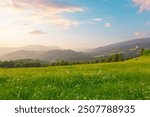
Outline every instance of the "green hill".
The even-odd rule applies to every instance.
[[[70,62],[83,62],[87,61],[88,62],[96,60],[102,60],[99,58],[108,58],[106,57],[115,54],[121,54],[123,55],[123,59],[132,58],[134,58],[140,56],[141,52],[140,54],[142,48],[145,49],[150,49],[150,38],[142,38],[140,39],[136,39],[125,41],[123,41],[105,46],[91,49],[89,49],[83,52],[82,51],[78,51],[67,49],[60,49],[59,47],[53,46],[52,46],[32,45],[18,48],[1,48],[0,46],[0,61],[7,61],[24,59],[28,59],[44,61],[49,62],[57,62],[62,60]]]
[[[143,56],[141,57],[122,62],[113,63],[91,64],[76,65],[68,66],[56,66],[44,68],[28,68],[0,69],[0,99],[47,99],[104,99],[126,99],[124,100],[131,99],[150,99],[150,56]]]

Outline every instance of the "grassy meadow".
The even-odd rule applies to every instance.
[[[150,99],[150,56],[143,56],[141,57],[122,62],[112,63],[87,64],[80,65],[60,66],[55,66],[43,68],[22,68],[0,69],[0,99],[7,100],[13,99],[33,100],[31,99],[41,100],[41,99],[45,100],[49,100],[56,99],[54,100],[64,99],[62,100],[71,99],[98,99],[121,100],[125,100]]]

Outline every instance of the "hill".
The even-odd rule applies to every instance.
[[[96,55],[101,55],[99,56],[106,55],[114,53],[121,53],[125,55],[125,56],[129,56],[136,57],[140,55],[140,50],[143,48],[150,48],[150,38],[144,38],[140,39],[136,39],[122,42],[115,43],[110,45],[105,46],[92,49],[88,50],[88,52],[93,53]]]
[[[55,46],[50,46],[36,45],[30,45],[28,46],[27,46],[19,48],[19,50],[23,50],[32,51],[43,51],[56,50],[61,50],[59,47]]]
[[[33,45],[20,48],[0,48],[1,56],[0,54],[0,59],[1,61],[8,60],[28,59],[39,60],[51,62],[62,60],[74,62],[91,61],[102,59],[102,57],[106,57],[116,53],[122,54],[124,59],[130,58],[134,58],[140,56],[142,47],[143,48],[150,48],[150,38],[147,38],[143,39],[138,39],[121,42],[105,46],[87,50],[87,52],[79,52],[72,50],[63,50],[57,47],[53,46],[47,47],[49,46]]]
[[[61,49],[59,47],[55,46],[49,46],[35,45],[28,45],[30,46],[18,47],[19,48],[11,47],[0,47],[0,56],[10,53],[11,53],[23,50],[30,51],[45,51],[52,50]]]
[[[80,52],[76,52],[72,50],[57,50],[41,51],[28,51],[23,50],[19,51],[11,53],[5,55],[0,57],[0,60],[12,60],[27,59],[39,60],[52,62],[61,60],[72,61],[82,61],[87,60],[91,58],[92,58],[91,56],[86,53]]]
[[[73,99],[77,100],[78,99],[99,99],[106,100],[104,99],[113,100],[142,100],[140,99],[146,100],[150,100],[150,78],[149,80],[150,72],[150,56],[143,56],[138,58],[122,62],[114,63],[92,64],[77,65],[67,66],[56,66],[44,68],[28,68],[0,69],[0,99],[13,99],[34,100],[38,99],[39,100],[60,100],[69,99],[67,100]]]

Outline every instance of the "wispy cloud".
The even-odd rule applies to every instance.
[[[95,18],[90,20],[94,21],[102,21],[104,19],[100,18]]]
[[[10,0],[12,1],[11,5],[16,8],[19,9],[27,10],[27,9],[31,10],[35,10],[33,9],[38,10],[47,11],[52,14],[58,14],[64,12],[73,12],[80,11],[84,10],[80,7],[76,5],[69,4],[68,2],[64,2],[59,0]]]
[[[17,15],[18,15],[17,18],[23,20],[29,20],[30,22],[39,23],[48,23],[56,26],[60,28],[70,28],[71,26],[78,25],[79,23],[79,21],[75,21],[67,18],[63,16],[63,13],[70,13],[79,12],[83,12],[84,10],[83,8],[77,5],[71,4],[68,2],[63,1],[59,0],[0,0],[0,7],[1,9],[5,9],[10,13],[16,16]]]
[[[28,33],[31,33],[29,34],[38,35],[45,34],[47,33],[40,30],[35,30]]]
[[[149,37],[150,36],[150,32],[146,32],[136,31],[138,32],[134,32],[133,35],[138,38],[147,37]]]
[[[111,26],[113,25],[109,22],[107,22],[107,24],[106,22],[104,26],[107,28],[113,27]]]
[[[102,18],[94,18],[89,20],[88,21],[89,24],[94,24],[103,20]]]
[[[132,0],[135,5],[139,6],[139,12],[144,12],[142,11],[148,10],[146,11],[150,10],[150,0]]]

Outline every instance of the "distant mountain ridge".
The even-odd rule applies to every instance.
[[[42,51],[55,50],[59,50],[60,48],[56,46],[50,46],[36,45],[30,45],[28,46],[23,47],[20,49],[25,50],[30,50],[28,51],[32,50],[37,51],[41,51],[44,50]]]
[[[129,50],[131,54],[132,53],[136,51],[131,52],[131,50],[138,50],[138,51],[143,48],[150,48],[150,38],[143,38],[141,39],[137,39],[125,41],[112,44],[105,46],[92,49],[88,50],[88,52],[97,54],[102,55],[106,55],[114,53],[123,53],[128,51],[129,53]],[[138,53],[139,55],[139,52]]]
[[[77,61],[86,60],[90,58],[90,57],[87,53],[72,51],[74,50],[57,50],[41,51],[29,51],[21,50],[16,52],[10,53],[0,57],[0,60],[12,60],[27,59],[39,60],[52,62],[60,60],[73,61]]]
[[[0,60],[2,61],[7,60],[11,60],[28,59],[39,60],[52,62],[62,60],[71,61],[73,62],[93,60],[100,57],[105,56],[111,55],[115,53],[120,53],[125,57],[136,57],[140,55],[140,52],[142,48],[150,48],[150,38],[147,38],[143,39],[138,39],[126,41],[108,45],[106,46],[96,48],[87,50],[86,52],[79,52],[71,50],[64,50],[59,48],[59,47],[54,46],[50,46],[32,45],[19,48],[0,48]]]
[[[33,51],[45,51],[52,50],[61,49],[59,47],[55,46],[49,46],[35,45],[28,45],[30,46],[18,47],[19,48],[15,47],[9,47],[11,48],[7,47],[9,48],[5,47],[0,47],[0,56],[10,53],[22,50]]]

